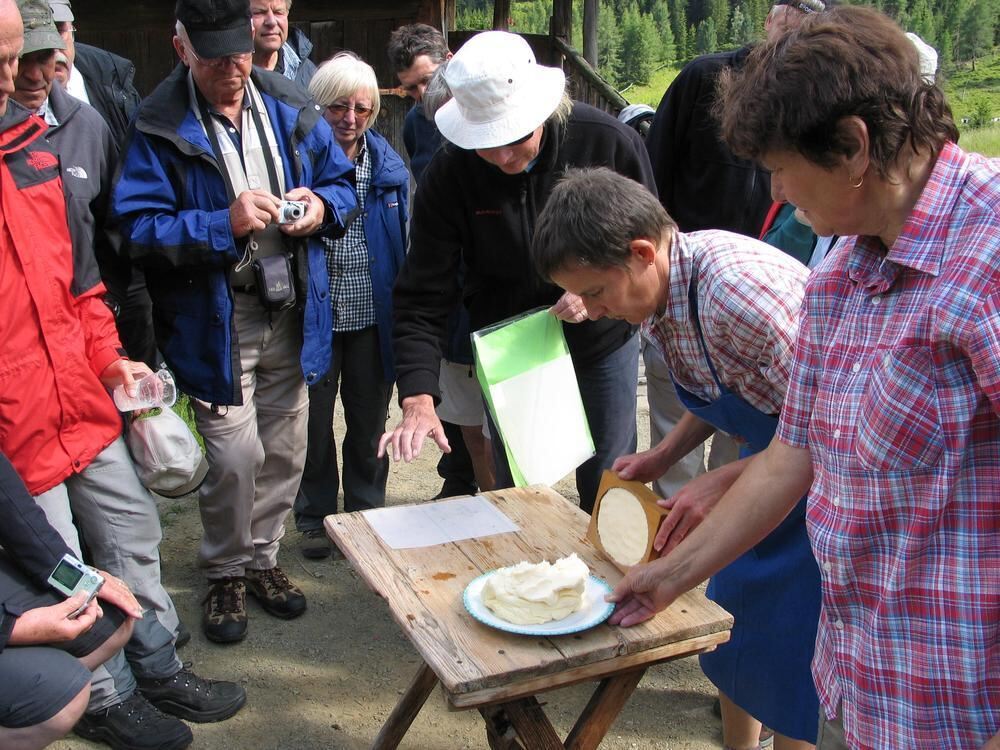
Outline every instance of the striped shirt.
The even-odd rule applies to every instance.
[[[851,748],[978,748],[1000,728],[1000,286],[1000,161],[967,154],[947,143],[922,194],[889,253],[876,237],[844,237],[809,281],[787,397],[777,435],[785,444],[810,450],[815,476],[809,495],[807,522],[822,578],[823,604],[813,668],[820,699],[828,718],[840,711]]]
[[[327,266],[330,282],[330,297],[333,314],[333,330],[339,332],[355,331],[376,325],[376,320],[369,264],[369,256],[364,224],[365,214],[361,214],[351,223],[342,237],[336,240],[323,238]],[[366,138],[362,135],[355,164],[356,188],[359,203],[363,205],[371,184],[372,174],[371,160],[366,147]]]
[[[716,230],[675,234],[670,250],[669,297],[663,313],[652,316],[641,326],[644,337],[658,350],[680,386],[708,402],[721,396],[699,342],[689,308],[689,286],[694,266],[698,268],[698,298],[699,318],[708,351],[721,381],[727,388],[767,415],[780,412],[789,376],[793,344],[797,331],[799,307],[809,269],[775,248],[745,236]]]

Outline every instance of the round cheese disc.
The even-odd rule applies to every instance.
[[[635,495],[624,488],[615,487],[608,490],[602,498],[598,512],[597,527],[600,542],[607,554],[619,565],[628,566],[637,564],[645,555],[649,541],[649,527],[646,514],[641,503]]]

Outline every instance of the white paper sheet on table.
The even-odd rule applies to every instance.
[[[365,518],[387,546],[394,549],[425,547],[456,541],[518,531],[519,527],[492,503],[482,496],[475,496],[424,504],[388,507],[363,511]]]

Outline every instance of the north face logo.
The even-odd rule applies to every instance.
[[[57,157],[52,153],[41,151],[33,151],[26,159],[27,164],[38,171],[42,171],[57,165],[58,163]]]

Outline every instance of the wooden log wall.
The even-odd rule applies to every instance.
[[[421,22],[441,28],[445,8],[441,0],[339,0],[335,3],[327,1],[295,0],[290,11],[291,24],[305,32],[315,46],[311,57],[317,64],[345,48],[356,53],[372,65],[383,89],[382,108],[376,127],[405,158],[401,135],[403,119],[413,102],[399,92],[391,93],[399,84],[386,58],[386,47],[391,30],[408,23]],[[148,95],[178,62],[172,47],[175,0],[72,0],[78,40],[116,53],[132,60],[136,67],[136,86],[142,95]]]

